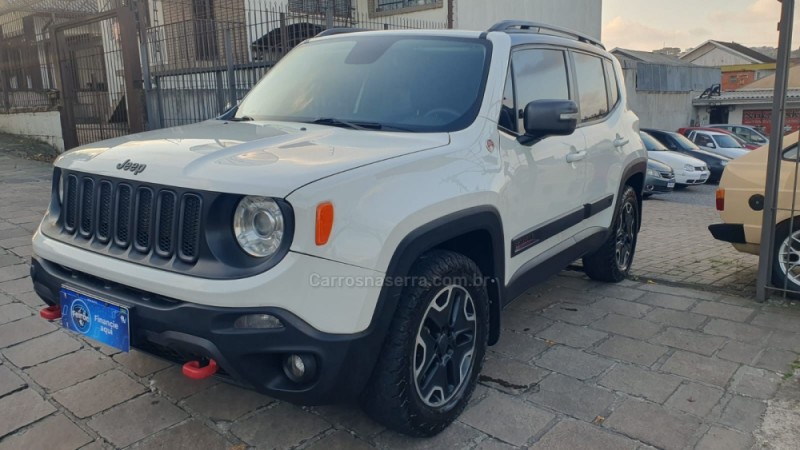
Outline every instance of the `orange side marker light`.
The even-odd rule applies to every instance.
[[[334,219],[334,208],[331,202],[323,202],[318,205],[316,211],[316,220],[315,241],[316,245],[321,246],[327,243],[331,235]]]

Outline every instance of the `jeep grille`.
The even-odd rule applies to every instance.
[[[194,192],[177,192],[172,189],[128,181],[97,179],[91,175],[68,173],[66,177],[61,226],[63,232],[73,236],[77,234],[81,237],[98,244],[109,246],[108,250],[126,250],[130,248],[141,255],[152,255],[168,260],[174,257],[191,264],[197,261],[200,246],[202,201],[201,196]]]

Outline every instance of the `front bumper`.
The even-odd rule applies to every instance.
[[[644,193],[651,194],[665,193],[672,192],[674,188],[675,182],[674,178],[669,180],[661,178],[657,178],[648,176],[645,182]],[[670,188],[670,183],[672,185]]]
[[[382,345],[382,330],[371,329],[355,334],[332,334],[320,332],[287,310],[275,307],[257,307],[229,308],[189,303],[156,295],[92,276],[34,256],[32,260],[31,273],[36,293],[49,305],[58,304],[60,287],[66,284],[128,307],[130,311],[130,341],[132,347],[178,363],[205,358],[215,359],[221,369],[220,376],[274,397],[300,404],[321,404],[345,402],[356,398],[368,380]],[[290,354],[312,355],[317,363],[316,377],[305,383],[294,383],[283,372],[283,360]],[[233,326],[235,319],[246,314],[270,314],[280,319],[285,327],[276,329],[238,329]]]
[[[718,240],[735,244],[747,244],[743,224],[713,224],[708,227],[714,238]]]
[[[676,183],[683,185],[691,185],[702,184],[707,182],[710,176],[710,171],[706,170],[704,171],[695,171],[689,172],[685,171],[681,172],[676,172]]]

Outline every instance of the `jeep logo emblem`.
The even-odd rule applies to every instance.
[[[130,159],[129,159],[124,162],[116,165],[117,170],[121,170],[133,172],[134,175],[137,175],[142,172],[147,168],[146,164],[132,163]]]

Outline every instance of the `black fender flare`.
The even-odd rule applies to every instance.
[[[501,217],[496,208],[489,206],[481,206],[466,209],[441,217],[414,230],[404,237],[396,248],[390,261],[385,275],[387,280],[401,279],[407,276],[416,260],[426,252],[450,240],[471,232],[487,231],[492,241],[493,272],[494,282],[487,286],[490,302],[490,326],[489,345],[496,343],[500,334],[500,314],[503,302],[505,268],[504,249],[504,237]],[[384,342],[390,325],[401,298],[403,287],[401,283],[387,283],[382,286],[369,328],[373,336],[375,361]]]
[[[642,174],[642,186],[632,186],[636,191],[639,205],[638,212],[638,225],[641,229],[642,217],[642,191],[647,168],[647,158],[638,158],[632,162],[623,170],[623,174],[621,180],[617,197],[617,201],[621,198],[623,190],[630,178],[637,174]]]

